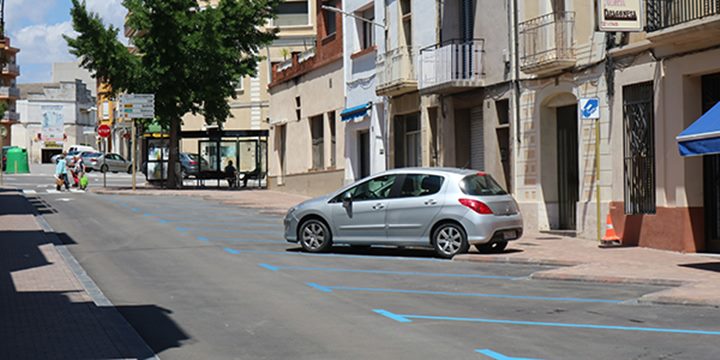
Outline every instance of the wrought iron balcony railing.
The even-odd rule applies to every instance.
[[[647,31],[651,32],[660,30],[691,21],[696,20],[715,15],[720,15],[720,0],[647,0]]]
[[[552,71],[573,66],[576,60],[574,50],[574,24],[575,16],[574,12],[555,12],[519,23],[519,31],[521,46],[521,55],[520,64],[523,71],[533,73]]]

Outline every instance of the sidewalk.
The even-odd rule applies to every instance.
[[[113,306],[98,306],[67,263],[68,259],[63,253],[60,238],[54,233],[45,231],[36,217],[37,211],[21,193],[0,187],[0,320],[0,337],[2,341],[0,348],[0,358],[7,359],[88,359],[153,358],[154,354]]]
[[[640,302],[710,306],[720,307],[720,257],[700,254],[687,254],[636,247],[600,249],[594,241],[543,234],[526,233],[520,240],[511,242],[506,251],[500,254],[478,254],[473,248],[469,254],[455,256],[454,261],[471,261],[545,265],[558,266],[552,269],[537,272],[532,275],[533,279],[566,280],[607,283],[630,283],[656,285],[670,288],[642,296]],[[288,208],[308,198],[307,197],[273,191],[253,190],[242,191],[214,190],[177,190],[141,189],[134,193],[126,189],[94,189],[93,192],[104,194],[172,196],[196,196],[227,204],[262,209],[265,213],[284,214]]]

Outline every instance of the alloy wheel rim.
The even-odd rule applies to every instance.
[[[303,233],[302,235],[303,239],[303,243],[308,247],[312,249],[316,249],[320,248],[325,241],[325,232],[322,226],[316,222],[312,222],[303,228]]]
[[[458,252],[462,244],[462,236],[459,230],[453,227],[446,227],[439,232],[437,238],[437,243],[440,250],[444,253],[448,255],[452,255]]]

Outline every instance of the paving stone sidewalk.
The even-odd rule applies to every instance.
[[[37,211],[21,193],[7,188],[0,188],[0,320],[0,359],[104,359],[153,358],[154,354],[137,334],[112,306],[97,306],[66,262],[58,247],[63,245],[57,235],[45,231],[36,217]]]
[[[600,249],[595,241],[544,234],[528,233],[519,240],[511,243],[506,251],[500,254],[479,254],[473,250],[468,254],[454,257],[456,261],[504,262],[512,263],[554,265],[558,268],[537,272],[531,276],[536,279],[566,280],[609,283],[632,283],[665,286],[669,289],[645,295],[639,300],[643,302],[710,306],[720,307],[720,257],[704,254],[690,254],[635,247]],[[227,204],[263,209],[267,213],[284,214],[288,208],[306,199],[305,196],[265,190],[234,191],[230,190],[182,190],[140,189],[134,193],[127,189],[93,189],[97,193],[127,195],[182,196],[197,196]]]

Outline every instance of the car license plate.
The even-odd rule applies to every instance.
[[[505,231],[504,230],[503,235],[504,240],[511,240],[516,239],[516,231]]]

